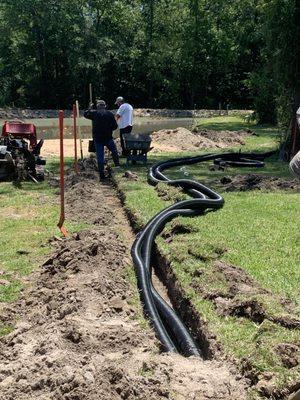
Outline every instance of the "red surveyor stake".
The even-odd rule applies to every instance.
[[[77,148],[77,126],[76,122],[77,116],[77,111],[76,106],[77,105],[73,104],[73,128],[74,146],[74,169],[77,175],[78,173],[79,175],[78,167]]]
[[[61,208],[60,219],[57,225],[65,238],[68,234],[67,230],[63,227],[63,226],[65,219],[65,209],[64,188],[64,150],[63,146],[64,124],[64,111],[60,110],[59,113],[59,121],[60,143],[60,198]]]

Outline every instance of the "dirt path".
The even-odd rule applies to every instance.
[[[136,297],[135,289],[128,283],[126,272],[131,262],[129,251],[133,237],[119,200],[111,186],[86,179],[77,183],[68,190],[67,197],[69,214],[72,218],[90,223],[94,228],[84,230],[64,241],[54,241],[54,253],[32,276],[30,285],[15,304],[5,306],[1,312],[2,318],[7,325],[15,321],[16,330],[0,339],[0,400],[37,399],[41,400],[152,399],[205,399],[239,400],[246,399],[243,381],[236,376],[233,368],[221,362],[201,360],[193,358],[187,359],[178,355],[160,354],[153,332],[143,323],[138,305],[132,300]]]

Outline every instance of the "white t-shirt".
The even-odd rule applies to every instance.
[[[117,114],[121,117],[118,121],[119,128],[122,129],[128,126],[132,126],[133,124],[133,107],[128,103],[123,103],[119,108],[117,112]]]

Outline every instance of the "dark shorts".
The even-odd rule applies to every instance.
[[[122,135],[127,133],[131,133],[132,131],[132,126],[127,126],[127,127],[120,129],[120,134]]]
[[[129,133],[133,132],[132,131],[132,126],[127,126],[127,127],[120,129],[120,137],[122,152],[123,155],[126,155],[125,145],[123,135]]]

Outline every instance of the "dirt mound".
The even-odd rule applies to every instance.
[[[73,167],[69,168],[65,173],[65,179],[64,181],[66,191],[71,188],[80,182],[83,183],[83,181],[91,180],[95,182],[99,176],[98,167],[96,157],[90,156],[78,161],[78,170],[80,174],[75,174]],[[52,187],[59,188],[60,178],[55,176],[53,176],[48,180],[48,184]]]
[[[300,179],[289,179],[277,177],[270,176],[266,176],[255,174],[248,174],[246,175],[237,175],[233,177],[224,177],[217,183],[221,183],[225,187],[225,191],[229,192],[234,191],[262,190],[291,190],[300,191]]]
[[[154,149],[153,152],[167,152],[190,151],[194,151],[205,148],[224,148],[232,146],[241,145],[245,145],[244,137],[255,134],[251,130],[237,131],[216,131],[203,129],[199,131],[197,128],[192,131],[182,127],[172,130],[161,130],[153,133],[152,136]]]
[[[67,210],[74,220],[94,223],[93,228],[86,229],[66,239],[53,241],[54,249],[53,253],[32,277],[30,284],[16,303],[4,307],[0,314],[2,322],[7,325],[15,325],[15,331],[0,339],[0,400],[47,399],[57,400],[158,399],[231,399],[245,399],[244,381],[234,375],[233,367],[228,367],[224,362],[220,363],[192,358],[188,359],[175,355],[159,354],[157,342],[152,331],[141,324],[141,311],[136,305],[136,293],[128,283],[127,270],[131,262],[129,249],[133,239],[125,216],[115,193],[111,187],[87,179],[82,178],[67,193]]]
[[[220,314],[227,316],[227,315],[247,318],[255,322],[260,324],[264,320],[266,316],[265,311],[263,305],[258,302],[257,300],[253,299],[246,300],[242,301],[222,298],[216,298],[214,301],[217,309]]]
[[[282,362],[284,366],[288,368],[292,368],[298,366],[300,363],[300,341],[298,345],[287,343],[282,343],[277,346],[276,351],[281,359]]]
[[[197,137],[194,133],[185,128],[179,128],[172,130],[162,130],[155,132],[153,132],[152,137],[154,147],[153,152],[169,152],[188,151],[197,150],[201,148],[212,148],[216,147],[214,143],[209,139]]]
[[[249,129],[242,130],[236,131],[229,131],[227,130],[219,131],[204,129],[199,129],[197,128],[192,131],[197,135],[207,138],[220,145],[221,148],[226,147],[232,145],[238,145],[236,144],[244,145],[246,142],[242,139],[248,136],[258,136],[255,132]]]

